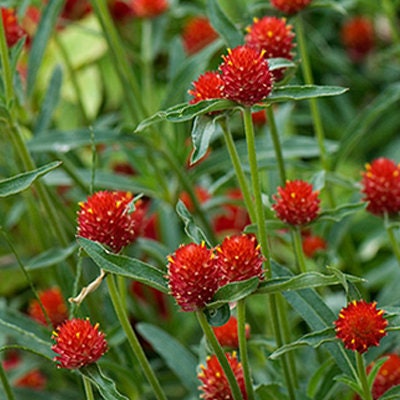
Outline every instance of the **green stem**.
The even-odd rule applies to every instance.
[[[393,40],[399,47],[400,43],[400,34],[398,28],[398,23],[396,14],[396,10],[391,0],[383,0],[382,5],[385,13],[389,22],[390,27],[393,38]]]
[[[302,247],[302,241],[300,227],[298,226],[294,226],[291,230],[293,243],[294,251],[295,249],[296,262],[300,272],[305,274],[306,270],[306,266],[304,254]]]
[[[154,80],[153,67],[153,62],[152,47],[153,42],[152,27],[152,20],[148,18],[142,19],[142,39],[141,50],[143,66],[143,82],[142,82],[144,97],[146,99],[146,103],[147,107],[150,112],[154,112],[154,106],[153,101],[154,97],[153,78]]]
[[[390,223],[389,217],[387,213],[385,213],[384,218],[384,225],[388,235],[391,245],[393,251],[395,255],[397,261],[400,266],[400,250],[399,245],[394,232],[394,228]]]
[[[197,318],[201,327],[217,358],[225,374],[231,389],[232,395],[234,400],[239,400],[243,399],[241,391],[235,376],[231,368],[224,352],[205,316],[202,310],[196,312]]]
[[[373,400],[373,399],[370,388],[369,388],[364,360],[362,354],[356,351],[355,353],[356,359],[358,378],[361,384],[361,385],[363,392],[363,397],[362,395],[363,400]]]
[[[7,400],[15,400],[15,397],[12,391],[11,386],[9,382],[2,363],[0,359],[0,379],[4,388],[5,393],[6,391],[6,396]]]
[[[87,377],[83,376],[82,377],[83,382],[86,398],[88,400],[95,400],[95,399],[91,383],[89,379]]]
[[[110,296],[117,316],[126,335],[131,348],[152,388],[155,395],[158,400],[167,400],[167,399],[155,375],[135,333],[132,327],[123,304],[120,298],[113,275],[109,274],[106,278]]]
[[[240,358],[242,365],[244,375],[246,391],[248,400],[254,400],[255,398],[253,386],[251,377],[250,368],[248,357],[247,344],[245,324],[246,320],[245,300],[243,299],[238,301],[237,308],[238,332]]]
[[[6,104],[12,109],[10,111],[12,115],[14,109],[12,101],[14,99],[13,78],[12,70],[10,64],[9,59],[9,55],[8,57],[9,52],[6,40],[4,24],[3,18],[0,23],[0,52],[3,81],[5,92],[5,100]]]

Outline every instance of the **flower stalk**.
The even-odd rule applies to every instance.
[[[370,388],[369,388],[365,365],[363,355],[358,352],[355,352],[357,368],[358,378],[360,382],[363,394],[363,400],[373,400]]]

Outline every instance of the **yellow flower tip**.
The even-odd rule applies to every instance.
[[[221,378],[221,373],[217,371],[215,374],[216,379],[217,378]]]
[[[399,175],[399,170],[395,170],[393,173],[393,177],[398,177]]]
[[[254,17],[253,19],[253,23],[257,23],[259,20],[259,18],[258,17]]]
[[[174,263],[174,259],[170,256],[168,256],[167,259],[169,263],[173,264]]]
[[[83,208],[81,207],[83,207],[85,203],[82,201],[80,202],[78,202],[79,207]]]
[[[231,48],[227,48],[227,51],[229,55],[232,53],[232,49]]]
[[[75,335],[77,339],[79,339],[81,334],[80,332],[77,332]]]
[[[97,323],[94,325],[94,329],[97,330],[98,330],[99,326],[99,323]]]
[[[290,197],[294,199],[295,197],[296,199],[296,193],[294,192],[293,191],[290,195]]]
[[[88,213],[93,214],[93,209],[92,208],[88,208],[87,211]]]
[[[351,303],[355,306],[357,306],[357,301],[355,300],[354,299]]]
[[[342,313],[341,313],[339,313],[339,318],[342,318],[343,320],[344,316]]]
[[[267,30],[267,35],[270,39],[271,38],[273,37],[273,32],[270,30],[268,32]]]

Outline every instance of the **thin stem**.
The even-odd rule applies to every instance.
[[[240,354],[240,358],[242,365],[244,375],[247,398],[250,400],[254,400],[255,396],[250,372],[250,367],[248,357],[247,345],[245,323],[246,319],[245,300],[243,299],[238,301],[237,308],[238,332],[239,348]]]
[[[158,400],[167,400],[167,399],[155,375],[135,333],[128,318],[125,308],[120,298],[113,275],[109,274],[106,278],[110,296],[117,316],[122,327],[126,335],[131,348],[152,388],[155,395]]]
[[[146,101],[147,108],[152,112],[154,107],[153,101],[154,97],[153,80],[154,79],[153,72],[153,59],[152,50],[153,46],[152,24],[152,20],[148,18],[142,19],[142,37],[141,50],[143,66],[143,71],[142,82],[144,97]]]
[[[87,400],[95,400],[95,399],[91,382],[90,381],[86,376],[82,376],[83,383],[86,397]]]
[[[6,393],[6,396],[7,400],[15,400],[15,397],[12,390],[11,386],[9,382],[2,363],[0,359],[0,379],[2,383],[4,389]]]
[[[361,385],[363,392],[363,400],[373,400],[370,388],[369,388],[366,371],[365,365],[363,357],[360,353],[356,351],[355,353],[356,359],[358,378],[361,384]]]
[[[3,82],[5,90],[5,101],[11,108],[12,104],[12,100],[14,99],[13,78],[12,70],[10,64],[9,59],[9,55],[8,57],[9,52],[5,36],[4,19],[2,19],[0,23],[0,52],[2,72],[3,78]],[[13,109],[11,109],[12,114]]]
[[[384,218],[384,225],[388,235],[391,245],[393,251],[399,265],[400,265],[400,250],[399,245],[394,232],[394,227],[390,225],[390,222],[389,217],[387,213],[385,213]]]
[[[203,331],[215,354],[225,374],[231,389],[232,395],[234,400],[239,400],[243,399],[238,383],[234,374],[230,366],[225,354],[223,350],[207,320],[203,312],[201,310],[196,312],[196,316]]]
[[[301,236],[300,227],[298,226],[294,226],[296,227],[292,227],[291,231],[292,235],[293,245],[295,252],[296,262],[300,272],[305,274],[306,270],[306,266],[304,254],[302,247],[302,240]]]

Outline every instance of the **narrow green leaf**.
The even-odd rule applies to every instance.
[[[269,58],[268,60],[269,68],[271,71],[283,68],[292,68],[296,67],[296,64],[292,61],[285,58]]]
[[[334,96],[340,95],[349,90],[343,87],[330,86],[308,85],[291,85],[289,86],[276,87],[271,94],[266,100],[265,103],[283,102],[293,100],[297,101],[315,98]]]
[[[224,40],[227,47],[233,48],[239,45],[243,44],[244,40],[242,33],[238,30],[232,22],[219,6],[217,0],[209,0],[207,3],[207,9],[208,17],[211,23],[214,28]]]
[[[322,396],[316,397],[318,392],[320,395],[320,390],[323,389],[324,381],[328,375],[328,384],[330,388],[332,385],[331,379],[338,374],[337,368],[334,364],[333,359],[329,358],[321,364],[313,374],[309,380],[307,387],[307,396],[312,399],[321,398],[325,398]],[[332,370],[334,372],[333,376],[330,376]]]
[[[362,396],[362,388],[352,379],[347,376],[343,375],[341,375],[334,378],[336,381],[341,382],[353,389],[356,392]]]
[[[317,221],[330,221],[337,222],[341,221],[345,217],[355,213],[366,208],[366,202],[358,202],[360,203],[347,204],[343,204],[339,206],[334,209],[329,210],[325,210],[318,216]]]
[[[256,399],[259,400],[266,400],[264,399],[273,400],[287,400],[288,398],[287,396],[282,389],[282,388],[279,384],[275,383],[270,383],[266,384],[262,384],[258,386],[255,390]]]
[[[190,160],[191,165],[196,162],[202,158],[206,153],[209,147],[210,142],[212,137],[218,128],[216,124],[214,119],[209,116],[205,115],[201,115],[196,117],[193,124],[192,133],[191,131],[192,142],[194,150],[192,154]]]
[[[400,385],[398,385],[391,388],[387,391],[381,396],[380,395],[379,400],[398,400],[400,397]]]
[[[37,169],[14,176],[1,181],[0,182],[0,197],[5,197],[19,193],[29,188],[33,183],[37,179],[58,167],[63,163],[56,161],[47,164]]]
[[[60,263],[65,260],[70,256],[75,253],[77,246],[74,242],[73,244],[66,248],[54,248],[44,252],[26,262],[26,270],[35,270],[40,269],[47,268],[56,264]]]
[[[367,378],[370,389],[372,389],[373,384],[377,374],[378,374],[379,370],[382,366],[388,359],[388,357],[383,357],[378,360],[374,362],[371,369],[368,373],[368,374]]]
[[[185,387],[192,393],[196,393],[199,382],[196,375],[197,362],[197,358],[170,334],[156,326],[148,323],[137,323],[135,327],[146,341],[148,341],[156,351],[180,380]],[[179,362],[177,362],[177,354],[179,354]]]
[[[149,264],[147,264],[137,259],[115,254],[108,251],[100,244],[79,236],[77,239],[78,243],[86,252],[98,266],[100,268],[107,272],[127,277],[145,284],[168,294],[168,288],[164,272]]]

